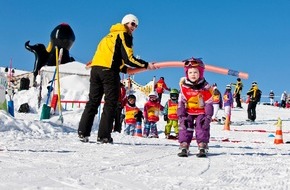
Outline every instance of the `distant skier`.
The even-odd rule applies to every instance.
[[[181,78],[180,83],[180,95],[178,105],[179,129],[179,140],[181,152],[177,156],[183,157],[187,157],[189,152],[189,147],[192,140],[194,130],[195,130],[196,140],[198,146],[199,152],[197,155],[199,157],[205,157],[208,149],[208,145],[210,136],[210,125],[213,113],[213,107],[211,88],[207,82],[204,77],[204,73],[205,67],[204,63],[199,59],[191,58],[193,59],[186,60],[184,64],[184,68],[186,77]]]
[[[275,95],[272,89],[269,94],[270,104],[271,105],[273,106],[274,104],[274,99]]]
[[[213,111],[214,109],[212,119],[213,122],[217,122],[218,121],[217,114],[220,108],[221,110],[223,106],[223,102],[221,92],[218,90],[217,85],[215,82],[212,86],[213,90]]]
[[[161,105],[157,95],[156,92],[153,92],[149,94],[149,100],[145,103],[144,108],[144,124],[143,137],[147,138],[148,137],[155,138],[159,138],[158,134],[157,125],[156,123],[159,121],[159,114],[162,110],[163,112],[163,107]]]
[[[249,95],[249,102],[247,110],[248,116],[248,121],[255,121],[256,117],[256,107],[258,102],[259,104],[262,93],[262,91],[258,89],[258,86],[256,81],[252,82],[252,86],[248,92],[247,93],[248,97]]]
[[[231,85],[226,85],[226,87],[225,91],[223,95],[223,100],[224,114],[224,119],[223,117],[224,121],[227,117],[229,122],[231,121],[231,110],[233,106],[233,96],[231,90]]]
[[[114,132],[118,132],[121,133],[123,120],[123,116],[122,112],[124,107],[127,102],[126,92],[125,85],[121,82],[120,81],[120,85],[118,101],[115,118],[114,121],[115,119],[113,130]]]
[[[281,102],[280,107],[281,107],[285,108],[286,106],[287,97],[287,93],[285,90],[281,95]]]
[[[233,97],[235,98],[236,103],[236,107],[238,108],[242,108],[241,103],[241,93],[243,88],[243,84],[241,80],[241,78],[237,78],[237,82],[235,83],[231,83],[231,85],[235,86]]]
[[[175,138],[178,138],[179,131],[178,128],[178,118],[177,113],[178,101],[179,93],[177,89],[172,89],[170,92],[170,98],[166,103],[164,107],[163,113],[164,117],[164,121],[168,122],[167,123],[165,126],[165,137],[167,138],[171,138],[170,133],[171,133],[171,129],[173,126],[175,134]]]
[[[160,78],[155,85],[154,88],[158,95],[159,100],[161,103],[162,95],[164,92],[164,90],[170,91],[171,89],[167,87],[166,83],[165,82],[164,77],[160,77]]]

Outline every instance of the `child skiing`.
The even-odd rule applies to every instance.
[[[224,105],[223,103],[224,108],[224,112],[225,116],[224,116],[223,120],[226,120],[227,117],[229,122],[231,121],[231,109],[233,106],[233,96],[231,90],[231,85],[226,85],[226,89],[223,95],[223,99]]]
[[[123,120],[123,116],[122,112],[124,107],[126,104],[127,100],[126,95],[126,91],[125,86],[121,81],[120,84],[120,88],[119,92],[118,103],[115,118],[113,119],[115,119],[113,131],[121,133]]]
[[[186,77],[181,78],[180,85],[181,91],[178,103],[179,130],[179,140],[181,152],[177,156],[183,157],[187,157],[189,152],[189,148],[193,135],[194,129],[199,152],[196,157],[206,157],[206,153],[208,149],[208,145],[210,136],[210,124],[213,113],[212,92],[211,94],[210,86],[207,82],[204,77],[204,71],[205,67],[201,59],[190,58],[192,59],[185,60],[184,67]]]
[[[212,86],[213,90],[213,111],[214,109],[212,119],[213,122],[217,122],[219,121],[217,117],[217,112],[218,114],[219,109],[222,109],[223,105],[222,97],[220,92],[217,87],[217,85],[215,82]]]
[[[127,104],[125,106],[125,123],[126,123],[124,131],[125,134],[128,135],[134,136],[137,120],[138,113],[140,116],[140,111],[142,116],[142,113],[136,105],[135,106],[136,99],[135,95],[131,94],[127,97]]]
[[[170,98],[166,103],[164,107],[163,113],[164,117],[164,121],[167,121],[167,123],[165,126],[165,136],[167,139],[172,138],[177,138],[178,140],[178,118],[177,113],[178,101],[179,93],[177,89],[172,89],[170,92]],[[171,136],[170,134],[172,126],[174,128],[175,136]]]
[[[143,137],[146,137],[159,138],[157,128],[156,122],[160,121],[159,120],[159,114],[163,109],[163,108],[160,103],[157,95],[156,92],[153,92],[149,94],[149,100],[145,103],[144,108],[144,124]]]
[[[164,90],[170,91],[171,89],[167,87],[167,86],[165,82],[164,77],[160,77],[160,78],[157,82],[154,87],[156,92],[157,92],[160,103],[161,102],[163,91],[164,93]]]

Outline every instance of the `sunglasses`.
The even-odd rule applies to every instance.
[[[136,28],[139,26],[134,22],[129,23],[132,24],[130,25]]]

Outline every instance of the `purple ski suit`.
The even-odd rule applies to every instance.
[[[210,90],[210,85],[204,80],[206,79],[202,79],[197,83],[193,83],[186,79],[181,83],[181,94],[179,97],[177,114],[179,119],[179,143],[185,143],[189,146],[193,137],[193,133],[195,129],[195,133],[197,144],[202,143],[209,143],[210,133],[210,124],[213,113],[213,107],[212,94]],[[190,95],[185,95],[182,90],[188,88],[189,94],[198,93],[202,96],[202,106],[195,111],[193,107],[190,115],[187,107],[189,98],[190,99]]]

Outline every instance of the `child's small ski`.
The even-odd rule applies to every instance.
[[[181,157],[188,157],[189,153],[189,150],[185,149],[182,149],[180,153],[178,153],[178,156]]]
[[[206,151],[204,149],[200,149],[199,151],[200,152],[195,155],[200,158],[207,157]]]

